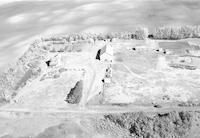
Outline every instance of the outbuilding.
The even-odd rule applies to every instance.
[[[103,47],[98,51],[96,59],[98,59],[102,61],[112,62],[113,60],[113,47],[109,44],[108,44]]]

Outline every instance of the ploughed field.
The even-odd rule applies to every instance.
[[[54,37],[38,39],[31,44],[29,49],[21,57],[17,62],[7,68],[0,78],[1,106],[0,108],[1,122],[0,128],[1,136],[8,137],[16,137],[29,136],[41,138],[56,137],[54,138],[65,137],[96,137],[121,137],[188,137],[199,137],[199,132],[200,114],[199,116],[200,96],[199,92],[200,64],[199,39],[194,38],[178,40],[156,40],[152,39],[140,40],[131,40],[113,39],[112,41],[106,40],[83,39],[71,40],[71,36],[62,36],[58,37]],[[108,45],[113,48],[112,62],[96,58],[99,50]]]

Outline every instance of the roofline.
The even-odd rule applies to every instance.
[[[107,55],[114,56],[110,54],[106,52],[100,55],[100,56],[104,54],[109,54]]]

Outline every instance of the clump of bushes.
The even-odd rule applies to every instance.
[[[105,34],[105,37],[102,38],[109,39],[116,38],[124,40],[137,39],[142,40],[148,38],[149,32],[148,34],[148,29],[146,28],[137,28],[135,31],[131,32],[116,32]]]
[[[103,121],[107,123],[101,124],[99,125],[105,125],[107,127],[101,126],[96,128],[100,129],[104,129],[104,128],[108,129],[108,126],[111,131],[114,129],[110,128],[111,127],[116,128],[113,126],[107,124],[113,124],[114,122],[115,126],[117,126],[119,130],[118,132],[120,132],[120,130],[128,130],[123,132],[127,132],[130,137],[138,138],[142,138],[141,137],[145,138],[162,137],[160,138],[169,137],[182,137],[186,136],[192,125],[192,115],[188,112],[180,111],[182,112],[177,112],[173,111],[175,112],[163,113],[157,113],[153,116],[149,116],[146,114],[142,112],[138,113],[133,113],[113,114],[105,115]]]
[[[0,75],[0,98],[2,98],[8,101],[12,99],[15,95],[16,96],[18,90],[26,85],[27,81],[28,81],[35,78],[41,74],[41,68],[39,64],[35,66],[36,67],[29,65],[30,67],[27,69],[23,67],[23,66],[19,64],[15,64],[7,70],[1,74]]]
[[[200,26],[166,26],[162,27],[156,28],[154,32],[153,33],[153,38],[156,39],[177,39],[194,38],[199,38],[200,36]]]
[[[83,81],[81,80],[76,83],[74,88],[72,88],[67,96],[66,100],[64,100],[68,103],[73,104],[78,104],[80,101],[82,97],[83,85]]]
[[[40,48],[39,43],[41,42],[40,40],[36,40],[31,44],[29,49],[18,59],[16,63],[10,64],[0,75],[0,98],[4,99],[7,101],[11,100],[16,94],[14,93],[17,93],[18,89],[24,86],[28,80],[32,79],[40,75],[41,71],[40,62],[45,56],[45,52]]]

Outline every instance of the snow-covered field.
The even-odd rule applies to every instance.
[[[49,0],[51,1],[38,0],[40,1],[1,0],[0,3],[0,52],[0,68],[10,63],[23,54],[31,40],[44,35],[66,34],[72,32],[96,32],[129,31],[133,30],[136,26],[146,26],[151,29],[157,26],[172,24],[189,24],[194,25],[199,24],[200,18],[198,18],[200,11],[200,1],[196,1],[192,0],[188,1],[184,0],[135,0],[75,0],[71,1],[67,0],[63,1],[57,1]]]
[[[27,66],[36,66],[41,67],[42,71],[40,75],[36,73],[41,72],[40,68],[35,67],[31,70],[24,71],[22,65],[8,72],[5,83],[1,86],[8,85],[8,90],[1,93],[8,95],[7,99],[14,97],[9,103],[0,109],[0,136],[9,137],[26,137],[46,138],[53,137],[57,138],[64,137],[90,137],[99,138],[135,136],[142,137],[151,137],[149,132],[154,133],[152,137],[156,136],[165,137],[182,137],[188,132],[190,137],[199,137],[200,116],[199,113],[187,112],[199,109],[199,101],[200,79],[199,67],[196,71],[191,70],[175,69],[168,70],[163,62],[162,55],[160,59],[158,54],[153,53],[149,50],[136,52],[130,51],[132,46],[139,46],[143,47],[148,42],[148,48],[154,44],[147,41],[134,40],[129,43],[121,40],[118,46],[114,45],[115,51],[115,64],[113,64],[113,74],[112,81],[117,85],[106,90],[102,85],[102,79],[107,66],[103,62],[94,60],[98,49],[105,45],[105,41],[89,44],[73,44],[77,53],[68,53],[69,43],[62,45],[67,52],[58,56],[56,51],[45,52],[36,48],[30,49],[21,61]],[[30,43],[37,38],[42,36],[61,35],[77,32],[84,32],[99,33],[129,31],[141,26],[148,27],[152,32],[154,27],[165,25],[196,25],[200,23],[200,0],[108,0],[64,0],[60,1],[54,0],[28,0],[24,1],[18,0],[0,0],[0,73],[6,65],[14,63],[28,48]],[[162,111],[156,108],[165,110],[170,113],[155,113],[148,118],[147,114],[135,113],[129,113],[127,120],[132,120],[127,128],[123,128],[127,124],[120,120],[116,121],[103,113],[118,113],[124,108],[126,113],[126,106],[122,107],[115,106],[100,103],[105,99],[106,102],[115,104],[132,103],[151,106],[147,112],[153,109],[152,112]],[[83,95],[79,106],[70,105],[65,102],[66,97],[72,87],[74,87],[75,82],[80,79],[84,80]],[[148,108],[139,106],[140,110],[131,105],[127,111],[138,112]],[[190,99],[192,103],[182,103],[177,109],[173,101],[189,101]],[[165,103],[169,103],[173,105],[173,110],[179,109],[175,112],[165,108]],[[88,104],[91,99],[100,105],[94,105],[94,111]],[[189,39],[192,44],[200,44],[199,39]],[[19,89],[20,93],[15,93],[9,89],[10,87],[14,89]],[[34,62],[34,59],[42,59],[41,62]],[[179,112],[180,109],[186,111]],[[47,55],[47,59],[43,59]],[[49,65],[49,60],[52,65]],[[50,47],[53,45],[46,45]],[[104,92],[101,91],[103,87]]]

